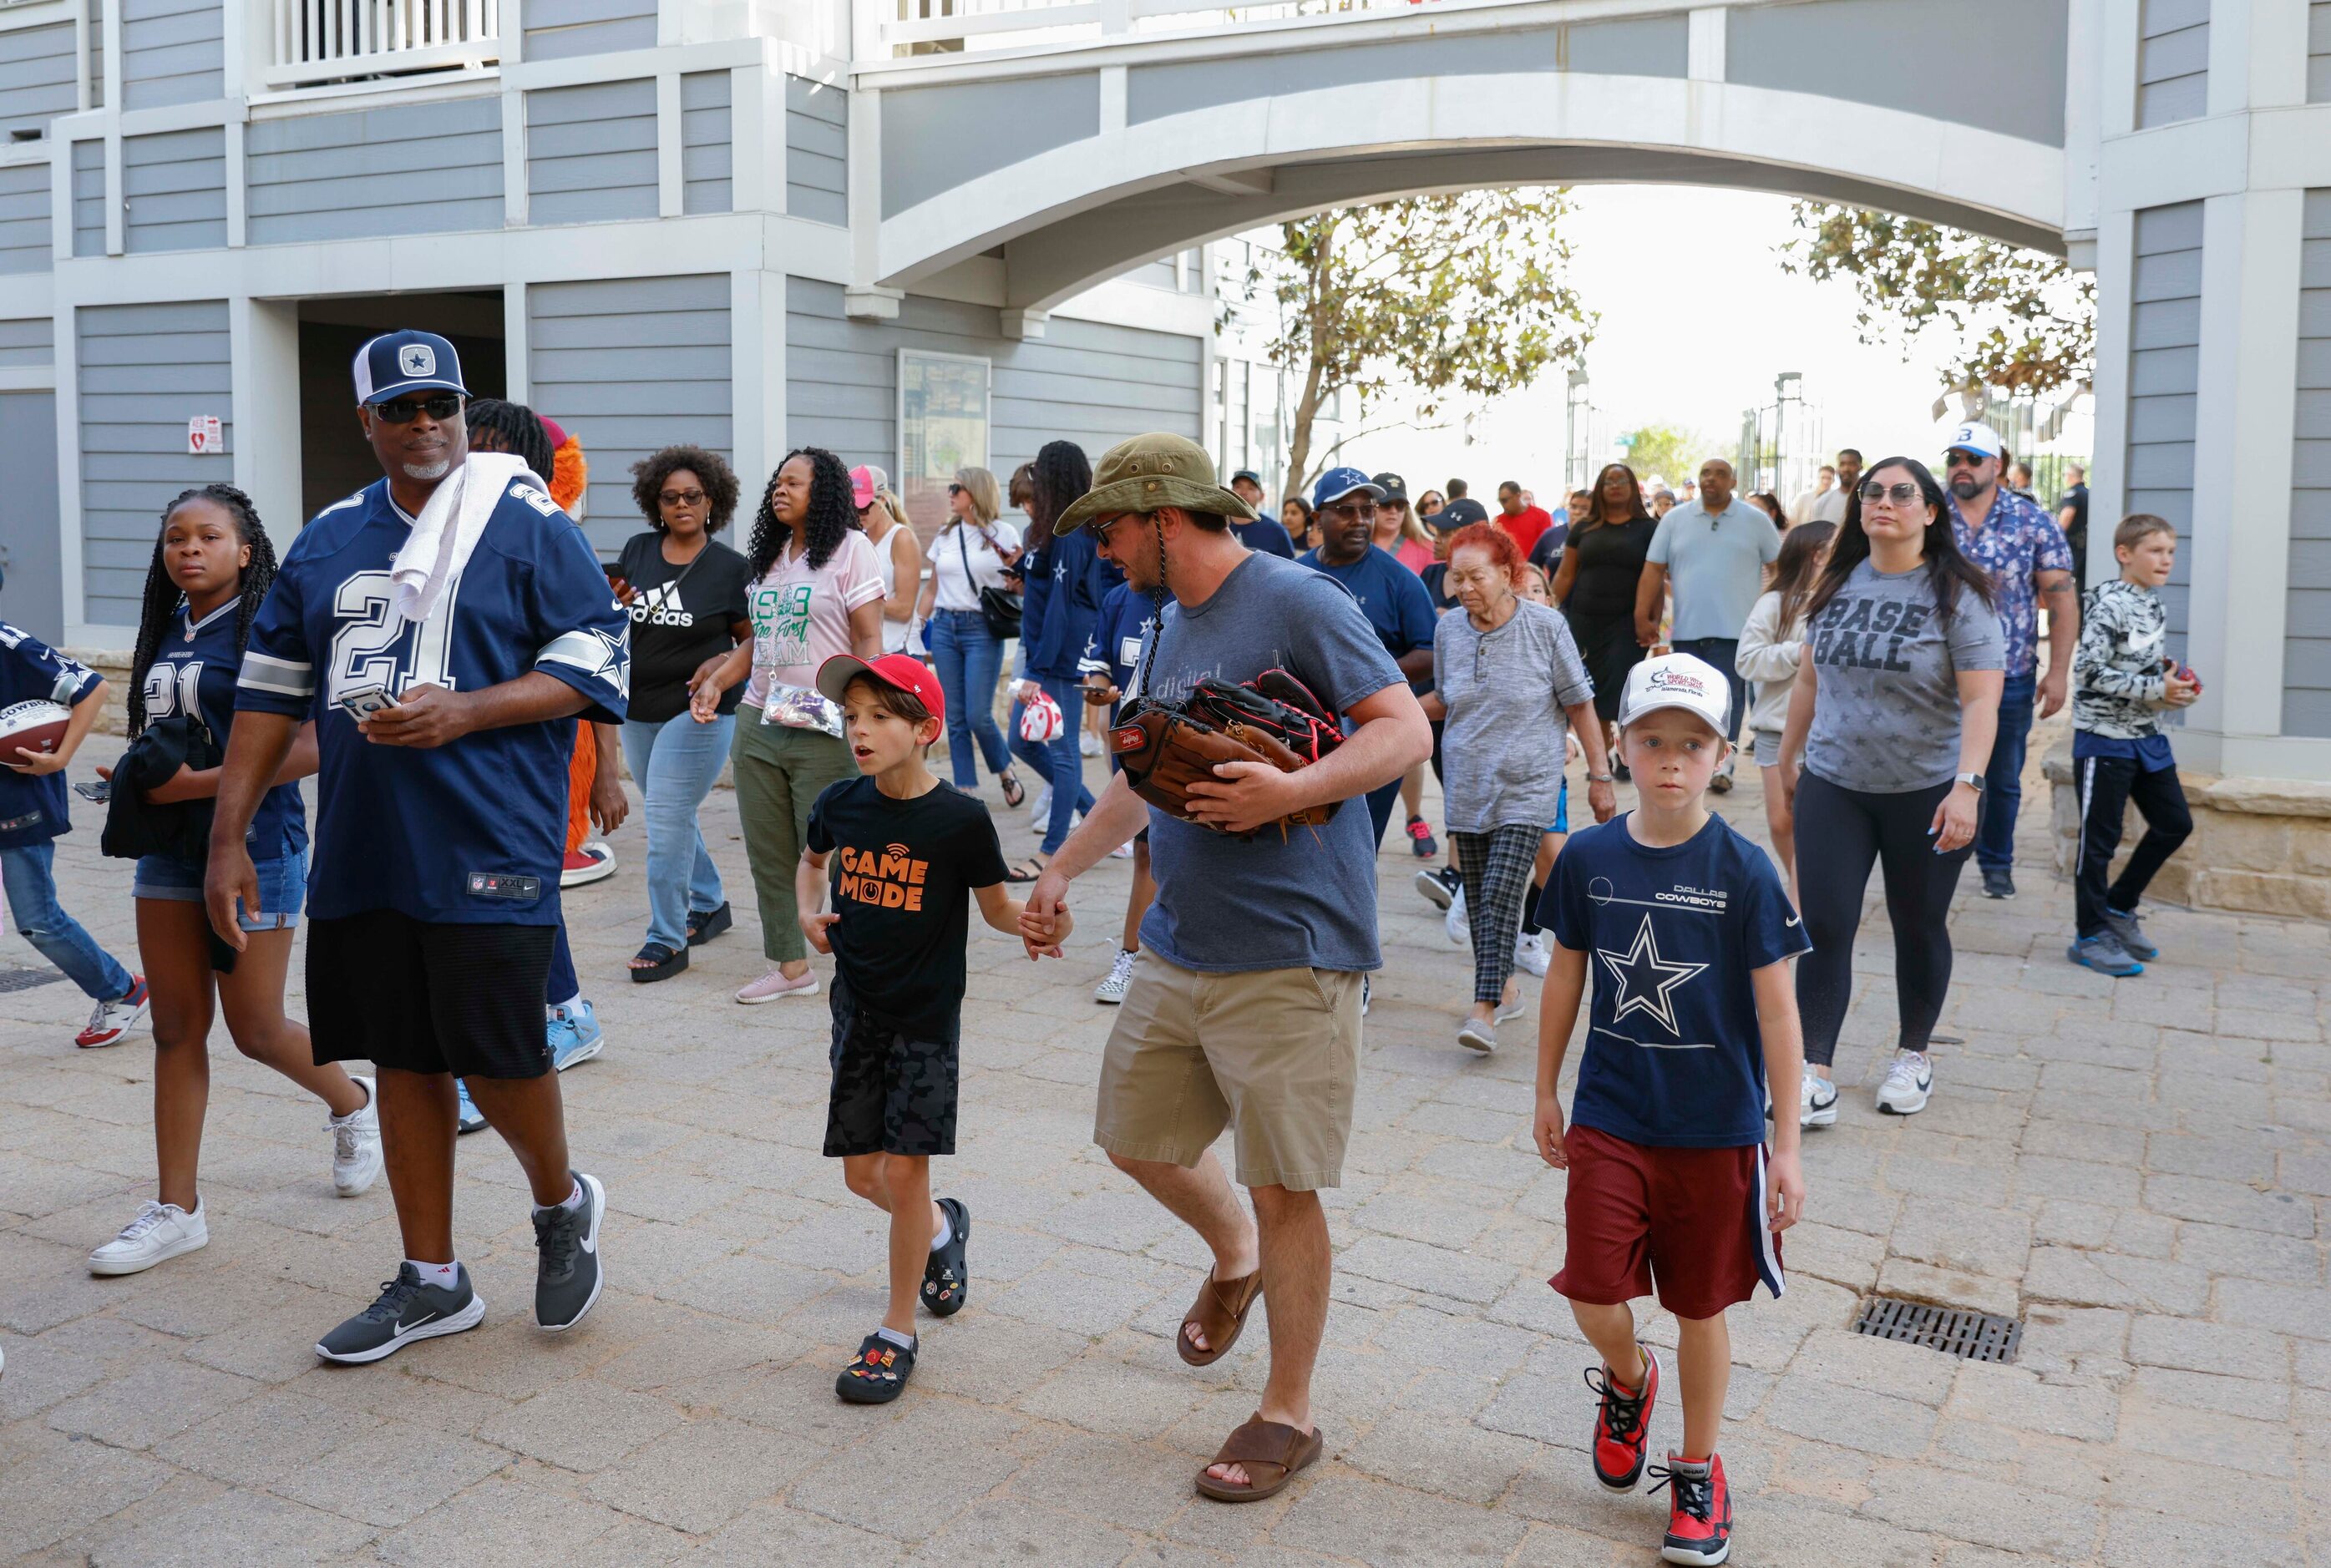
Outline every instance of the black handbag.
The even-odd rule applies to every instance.
[[[1023,597],[1021,594],[996,586],[977,584],[968,561],[967,547],[963,539],[963,524],[957,523],[956,527],[958,548],[967,583],[975,587],[982,614],[992,635],[999,641],[1007,641],[1020,636],[1023,616]]]

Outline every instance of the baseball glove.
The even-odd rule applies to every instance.
[[[1111,733],[1111,749],[1130,786],[1142,799],[1183,820],[1191,820],[1189,785],[1202,779],[1215,780],[1214,766],[1225,762],[1255,760],[1290,773],[1317,762],[1340,745],[1343,736],[1334,717],[1299,679],[1283,670],[1272,669],[1242,686],[1210,679],[1200,682],[1181,703],[1140,701],[1120,717]],[[1340,802],[1290,813],[1278,823],[1283,833],[1289,826],[1318,826],[1330,820]]]

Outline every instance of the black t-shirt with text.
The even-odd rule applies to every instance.
[[[732,623],[745,620],[749,566],[743,555],[714,538],[691,564],[676,566],[663,558],[661,534],[650,530],[632,537],[622,547],[617,570],[638,592],[631,606],[632,678],[629,718],[657,724],[679,716],[688,706],[687,681],[706,660],[733,650]],[[745,687],[741,681],[724,695],[718,711],[734,713]]]
[[[828,929],[838,971],[856,1006],[909,1039],[933,1043],[956,1041],[966,985],[966,957],[971,891],[1004,881],[1006,868],[990,813],[981,802],[942,784],[909,801],[884,796],[870,775],[829,785],[812,808],[806,842],[810,851],[827,855],[832,909],[841,917]]]

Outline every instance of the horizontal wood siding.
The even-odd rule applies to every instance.
[[[726,213],[733,210],[732,174],[731,77],[726,71],[690,73],[681,77],[683,212],[690,214]]]
[[[1096,461],[1106,448],[1133,434],[1162,429],[1202,440],[1200,338],[1052,316],[1041,340],[1012,341],[1000,337],[998,313],[991,308],[909,296],[892,322],[850,321],[843,316],[842,286],[797,277],[787,280],[787,443],[828,446],[850,463],[875,463],[897,472],[897,354],[900,347],[987,357],[993,363],[990,467],[1001,479],[1051,439],[1076,440]]]
[[[0,32],[0,138],[11,138],[14,130],[43,128],[51,119],[77,111],[75,28],[69,21],[51,25]]]
[[[786,77],[786,137],[787,214],[838,226],[847,226],[847,92],[842,89],[791,76]]]
[[[134,625],[162,506],[187,487],[232,480],[233,444],[228,306],[222,300],[79,308],[77,314],[81,523],[87,620],[99,624]],[[201,413],[219,415],[226,431],[220,455],[186,452],[187,420]],[[278,531],[279,546],[288,545],[290,529]]]
[[[104,49],[102,23],[104,0],[88,0],[87,11],[89,48],[89,104],[93,109],[104,107]]]
[[[601,554],[611,556],[624,539],[646,525],[630,500],[631,465],[661,446],[689,442],[733,457],[733,406],[729,275],[718,274],[533,284],[528,288],[529,405],[560,423],[580,442],[591,466],[585,527]],[[760,480],[747,475],[747,491],[757,498]]]
[[[2331,102],[2331,0],[2311,0],[2308,15],[2307,102]]]
[[[105,255],[107,225],[104,143],[98,140],[82,140],[72,143],[71,205],[73,230],[71,252],[76,258]]]
[[[51,168],[47,163],[0,166],[0,275],[50,271],[52,264],[52,239]]]
[[[525,0],[523,56],[530,62],[566,58],[611,51],[653,48],[657,42],[657,0]]]
[[[2142,0],[2138,71],[2137,127],[2144,128],[2202,116],[2206,110],[2210,21],[2209,0]]]
[[[226,244],[224,128],[209,126],[183,131],[123,138],[122,165],[125,197],[124,243],[127,253],[223,247]]]
[[[656,218],[660,207],[655,81],[642,79],[539,90],[527,94],[528,210],[531,222],[540,224]]]
[[[133,109],[214,100],[224,93],[223,0],[119,0],[122,20],[122,108]]]
[[[248,241],[253,244],[312,242],[424,233],[500,229],[504,223],[503,157],[499,96],[252,122],[245,132]]]
[[[2294,467],[2291,493],[2282,730],[2287,735],[2331,738],[2331,187],[2309,190],[2305,195]]]
[[[2139,211],[2136,215],[2135,263],[2131,303],[2129,389],[2125,496],[2128,511],[2157,514],[2174,525],[2183,544],[2170,582],[2160,591],[2169,617],[2170,648],[2182,659],[2185,647],[2193,520],[2193,500],[2203,245],[2203,203],[2195,201]]]
[[[54,364],[53,324],[47,317],[15,319],[0,319],[0,366],[15,368],[47,366]]]

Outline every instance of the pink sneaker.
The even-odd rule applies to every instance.
[[[780,968],[773,966],[765,975],[736,992],[734,995],[735,1002],[748,1005],[761,1004],[794,995],[813,995],[819,991],[819,983],[813,972],[805,972],[799,979],[787,979]]]

